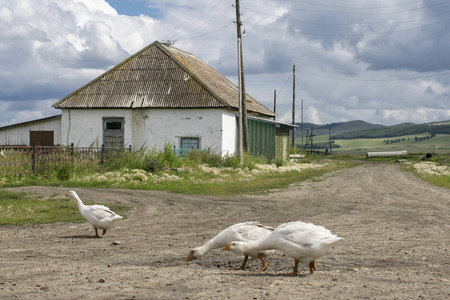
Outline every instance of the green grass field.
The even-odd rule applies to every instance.
[[[413,135],[390,138],[361,139],[341,140],[334,140],[334,143],[341,146],[340,148],[333,149],[333,153],[359,153],[372,152],[395,151],[399,151],[406,150],[410,153],[437,153],[441,154],[450,153],[450,135],[442,134],[432,138],[416,142],[414,137],[425,137],[429,134],[421,134],[419,135]],[[323,143],[328,142],[328,136],[319,136],[314,139],[314,143]],[[390,143],[386,144],[386,139],[393,140],[403,140],[396,143]]]

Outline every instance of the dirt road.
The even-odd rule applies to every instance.
[[[101,239],[87,238],[94,231],[89,224],[57,224],[21,227],[0,227],[0,299],[37,299],[365,299],[450,299],[450,190],[432,186],[409,173],[402,172],[398,165],[366,163],[358,167],[328,174],[318,180],[304,182],[266,195],[227,197],[190,196],[157,192],[103,189],[76,189],[82,199],[97,202],[126,204],[134,207],[126,219],[122,220]],[[230,224],[250,220],[257,220],[267,225],[276,226],[287,221],[300,220],[324,226],[344,239],[327,255],[317,260],[317,271],[311,276],[307,265],[301,265],[301,276],[289,277],[282,275],[293,270],[293,259],[277,253],[269,258],[269,268],[264,272],[255,272],[260,266],[260,261],[250,260],[247,270],[239,271],[228,270],[241,264],[242,258],[227,251],[216,250],[195,261],[185,262],[190,248],[201,245]],[[64,195],[69,189],[53,187],[24,187],[11,190],[52,197]]]

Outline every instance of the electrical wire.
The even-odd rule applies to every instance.
[[[216,4],[205,13],[196,20],[182,30],[180,31],[176,34],[169,39],[172,40],[177,36],[188,29],[192,26],[199,21],[211,11],[219,5],[222,0],[219,0]]]
[[[176,40],[178,41],[176,42],[183,40],[183,41],[188,40],[200,38],[202,37],[214,35],[216,33],[225,29],[231,25],[235,23],[234,22],[230,22],[230,23],[222,27],[208,33],[202,34],[203,35],[192,36],[185,38]]]
[[[450,13],[450,10],[431,16],[425,18],[413,20],[401,21],[373,21],[360,23],[356,22],[348,23],[320,23],[304,21],[296,19],[281,16],[273,15],[275,14],[266,13],[254,10],[244,6],[240,6],[244,11],[248,11],[254,13],[272,17],[296,22],[310,25],[327,26],[348,26],[361,25],[384,24],[397,24],[410,23],[419,22],[439,17],[446,14]]]
[[[247,22],[246,23],[254,26],[281,32],[285,32],[298,34],[302,35],[323,36],[358,36],[375,35],[384,34],[397,33],[414,30],[421,29],[433,26],[444,23],[450,21],[450,19],[449,19],[442,21],[431,24],[411,28],[401,29],[387,31],[377,32],[352,33],[318,33],[304,32],[296,30],[288,30],[275,28]]]
[[[226,8],[219,13],[213,16],[207,21],[205,23],[203,26],[192,32],[188,35],[185,35],[185,36],[178,39],[176,40],[182,40],[194,38],[197,38],[199,33],[218,21],[221,18],[229,11],[230,11],[232,7],[231,6]],[[205,35],[201,35],[204,36],[209,35],[216,32],[228,27],[230,24],[226,25],[226,26]]]
[[[313,5],[325,7],[329,7],[347,9],[369,10],[376,9],[383,9],[407,5],[415,3],[422,3],[423,1],[424,0],[419,0],[403,3],[392,5],[387,6],[369,7],[355,7],[345,6],[333,5],[317,3],[301,1],[291,0],[278,0],[281,2],[289,2],[301,4]],[[261,2],[259,1],[258,1],[256,2]]]
[[[328,13],[343,14],[347,14],[371,16],[376,16],[389,15],[405,13],[420,10],[427,8],[450,3],[449,1],[444,2],[436,3],[406,10],[399,11],[393,12],[375,13],[361,12],[339,11],[323,10],[315,9],[295,8],[291,8],[258,0],[249,0],[256,2],[264,4],[268,6],[279,8],[287,11],[298,12],[305,12]]]
[[[345,78],[341,78],[329,76],[320,75],[309,73],[302,71],[298,71],[299,73],[310,76],[314,77],[323,78],[342,81],[346,81],[367,82],[383,82],[402,81],[415,80],[429,78],[450,75],[450,72],[446,72],[440,73],[421,76],[412,77],[404,78],[379,79],[361,79]]]

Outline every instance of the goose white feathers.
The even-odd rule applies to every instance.
[[[117,214],[107,207],[103,205],[84,205],[80,198],[75,191],[70,191],[66,196],[76,200],[79,210],[82,216],[93,226],[95,230],[95,234],[93,237],[99,237],[97,229],[103,229],[102,237],[106,233],[107,229],[113,227],[115,223],[124,217]]]
[[[244,242],[252,241],[263,238],[270,234],[275,229],[263,225],[256,221],[247,221],[249,222],[238,223],[231,226],[222,231],[202,246],[192,249],[187,257],[186,261],[190,261],[199,258],[213,250],[221,248],[233,241],[246,241]],[[265,259],[272,254],[275,250],[265,250],[259,251],[235,251],[236,253],[244,255],[244,260],[240,267],[234,268],[232,269],[235,270],[244,269],[249,256],[260,259],[263,266],[259,271],[263,271],[267,268],[268,264]]]
[[[313,273],[316,269],[315,260],[329,252],[335,243],[343,239],[333,234],[326,228],[309,223],[299,221],[282,224],[267,236],[257,240],[248,242],[238,241],[233,241],[221,250],[230,250],[237,253],[248,252],[257,252],[272,249],[278,250],[291,257],[295,260],[293,272],[285,275],[294,275],[299,274],[298,267],[298,263],[309,263],[310,273]]]

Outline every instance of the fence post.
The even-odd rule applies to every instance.
[[[36,169],[36,147],[37,146],[33,145],[32,152],[32,171],[33,175],[35,175]]]
[[[71,143],[71,164],[73,168],[74,162],[74,145],[75,144]]]
[[[101,162],[100,162],[103,166],[104,160],[104,144],[102,144],[101,149]]]

